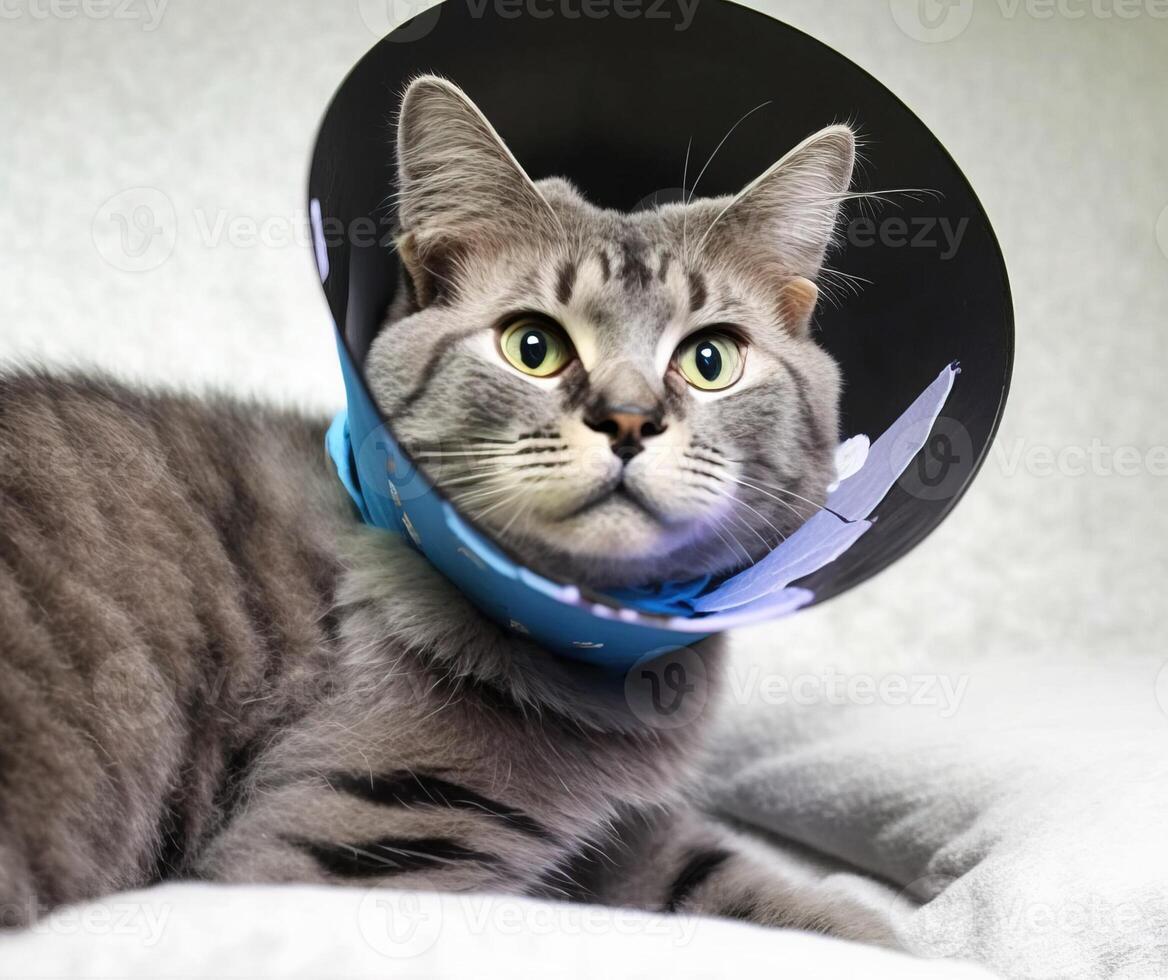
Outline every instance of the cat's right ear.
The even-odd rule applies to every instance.
[[[807,334],[818,296],[817,280],[833,237],[842,202],[847,198],[856,158],[856,136],[848,126],[837,125],[826,128],[803,142],[736,195],[727,205],[717,207],[711,215],[700,245],[732,255],[738,267],[749,268],[756,279],[772,283],[779,320],[795,335]],[[710,204],[698,205],[709,211]]]
[[[397,130],[399,254],[411,278],[419,307],[430,304],[454,278],[459,261],[470,251],[502,248],[517,236],[543,235],[554,222],[554,213],[485,116],[459,87],[440,77],[429,75],[414,79],[403,96]]]

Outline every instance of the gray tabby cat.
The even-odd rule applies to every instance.
[[[630,708],[623,680],[553,656],[485,619],[408,544],[360,524],[321,449],[325,424],[247,404],[132,392],[109,382],[24,375],[0,381],[0,906],[9,925],[57,905],[174,877],[244,882],[311,881],[562,896],[873,935],[863,917],[821,904],[777,870],[759,846],[706,820],[691,801],[710,709],[682,725],[657,724]],[[821,503],[833,471],[839,385],[835,364],[809,337],[818,276],[853,166],[854,137],[835,126],[804,143],[733,199],[695,200],[629,216],[594,208],[563,180],[530,181],[478,109],[453,84],[426,76],[408,88],[399,121],[401,292],[366,365],[373,392],[401,438],[461,506],[531,564],[587,585],[610,587],[730,571],[763,554]],[[723,658],[719,642],[699,646],[703,703],[712,707]]]

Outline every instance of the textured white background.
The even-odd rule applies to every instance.
[[[1138,476],[1028,474],[1024,454],[1035,447],[1135,446],[1141,454],[1167,445],[1168,257],[1168,126],[1164,104],[1168,25],[1137,2],[1135,19],[1119,18],[1120,0],[1062,0],[1063,9],[1083,16],[1032,17],[1025,0],[956,0],[944,30],[958,36],[934,43],[911,36],[916,0],[774,0],[761,6],[828,42],[874,73],[918,111],[963,166],[997,227],[1012,275],[1018,313],[1018,354],[1013,393],[996,454],[954,516],[923,546],[872,584],[820,609],[745,636],[752,646],[824,662],[909,665],[941,654],[965,662],[986,650],[1037,659],[1123,650],[1161,657],[1168,479],[1143,468]],[[342,76],[376,39],[366,22],[380,0],[169,0],[156,26],[144,0],[130,3],[132,19],[67,16],[47,0],[5,0],[0,12],[0,358],[102,366],[129,377],[225,389],[326,408],[339,404],[340,387],[325,310],[303,238],[301,205],[307,158],[317,119]],[[174,254],[151,271],[126,272],[104,259],[92,231],[104,203],[131,187],[156,188],[173,209]],[[256,222],[287,243],[252,244],[219,224]]]

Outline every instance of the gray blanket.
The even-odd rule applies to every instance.
[[[736,665],[730,699],[739,702],[726,715],[709,777],[715,805],[729,817],[835,859],[884,883],[884,914],[904,948],[920,956],[972,958],[1011,978],[1146,978],[1168,975],[1168,674],[1157,655],[1070,663],[1017,658],[950,671],[901,668],[894,672],[844,673],[806,663],[743,656]]]

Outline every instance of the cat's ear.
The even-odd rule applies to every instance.
[[[441,77],[426,75],[413,80],[403,97],[397,130],[399,250],[423,306],[428,296],[441,289],[442,281],[464,251],[497,247],[517,235],[543,234],[554,219],[550,207],[485,116],[459,87]]]
[[[779,310],[789,329],[799,334],[807,330],[819,292],[815,283],[831,243],[841,207],[851,184],[856,154],[856,136],[848,126],[835,125],[818,132],[783,157],[714,214],[707,233],[708,245],[730,250],[776,286]]]

